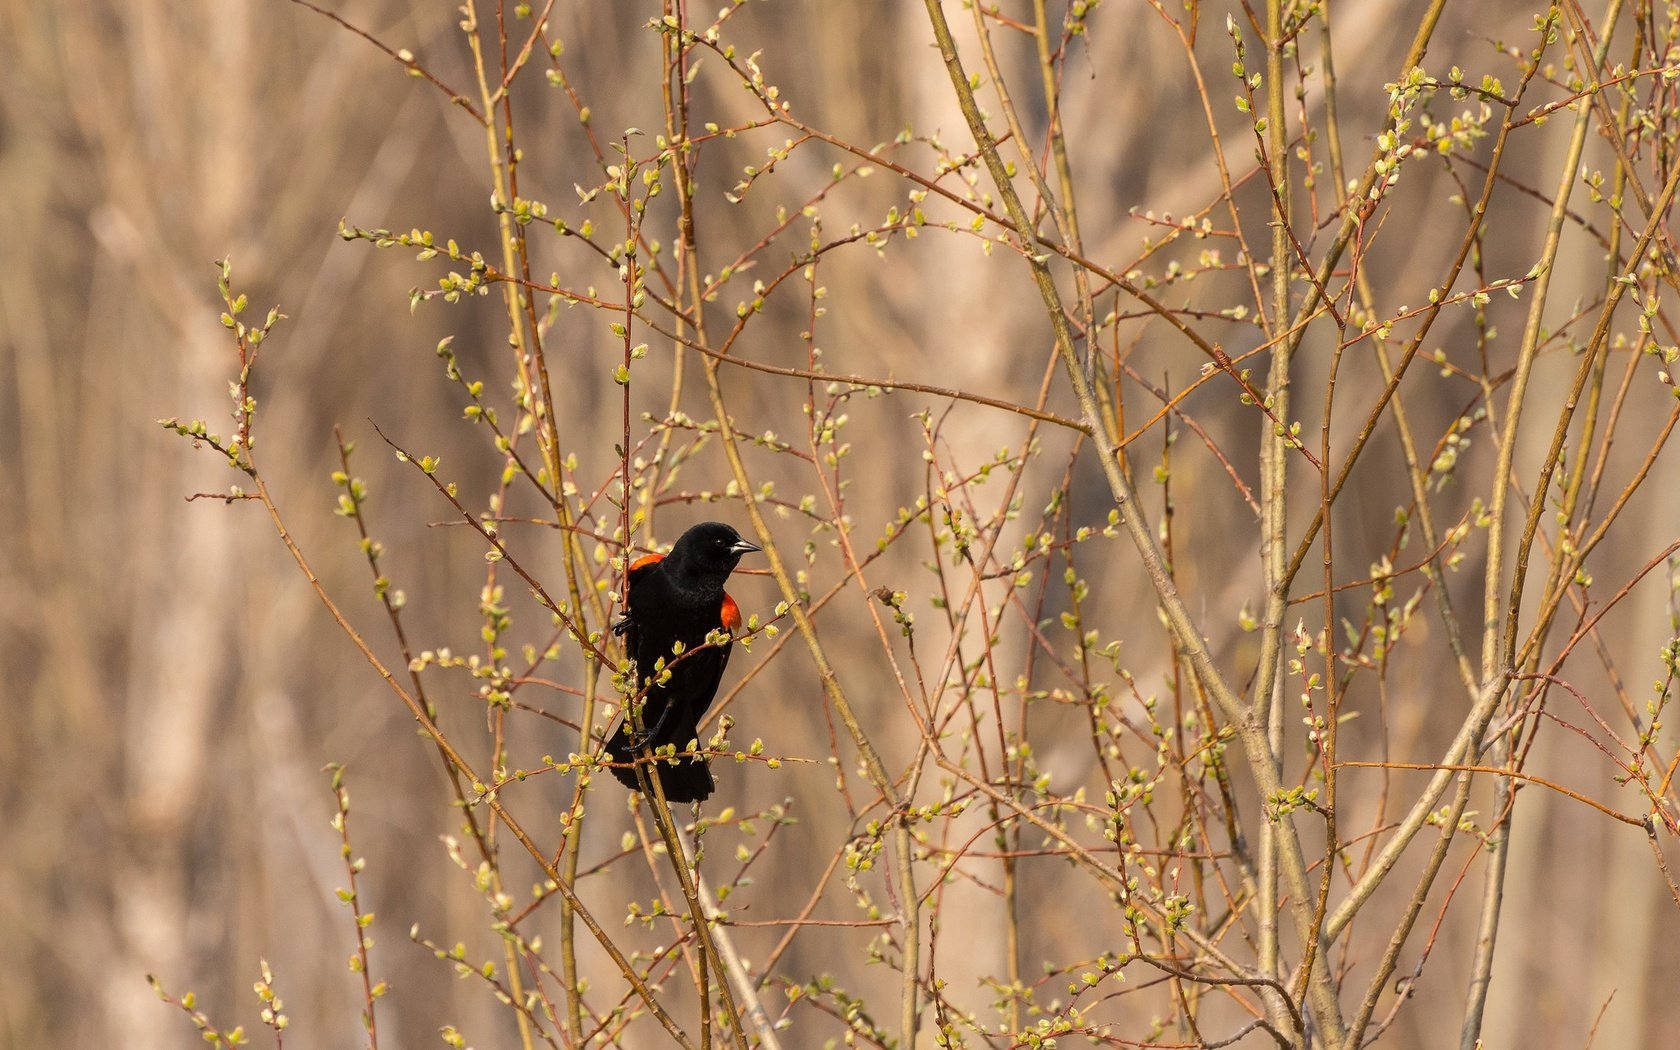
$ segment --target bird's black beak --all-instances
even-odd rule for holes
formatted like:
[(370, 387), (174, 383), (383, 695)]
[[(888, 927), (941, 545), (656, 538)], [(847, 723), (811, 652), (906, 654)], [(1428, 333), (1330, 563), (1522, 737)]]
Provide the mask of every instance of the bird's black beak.
[(738, 556), (753, 552), (760, 552), (762, 548), (744, 539), (738, 538), (736, 542), (729, 548), (730, 552)]

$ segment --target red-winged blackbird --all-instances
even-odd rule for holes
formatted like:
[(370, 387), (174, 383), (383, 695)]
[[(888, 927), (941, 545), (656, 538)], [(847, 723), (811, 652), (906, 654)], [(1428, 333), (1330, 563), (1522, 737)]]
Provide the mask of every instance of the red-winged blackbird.
[[(613, 626), (614, 633), (625, 635), (628, 655), (635, 661), (639, 689), (645, 689), (645, 702), (641, 715), (644, 732), (638, 739), (627, 716), (605, 746), (612, 762), (634, 763), (644, 743), (654, 748), (673, 743), (680, 752), (697, 737), (699, 720), (712, 701), (729, 658), (730, 643), (706, 647), (707, 635), (722, 628), (732, 633), (742, 623), (738, 606), (723, 589), (726, 580), (744, 554), (761, 550), (725, 523), (705, 522), (691, 527), (679, 538), (668, 556), (648, 555), (631, 564), (626, 612)], [(715, 787), (705, 758), (695, 757), (674, 762), (656, 761), (646, 766), (649, 776), (657, 776), (669, 803), (704, 801)], [(624, 766), (612, 768), (614, 777), (633, 790), (640, 788), (635, 768)], [(655, 668), (660, 659), (671, 674), (661, 683)], [(673, 652), (679, 642), (684, 650), (680, 657)]]

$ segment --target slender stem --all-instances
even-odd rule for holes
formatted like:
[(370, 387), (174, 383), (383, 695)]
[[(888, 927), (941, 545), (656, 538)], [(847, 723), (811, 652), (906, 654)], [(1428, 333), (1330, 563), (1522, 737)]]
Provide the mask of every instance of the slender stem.
[[(773, 1021), (769, 1017), (758, 994), (757, 984), (735, 947), (727, 926), (719, 925), (713, 929), (713, 940), (727, 978), (734, 986), (737, 999), (742, 1003), (758, 1035), (760, 1050), (781, 1050), (781, 1043)], [(695, 874), (698, 895), (704, 911), (714, 914), (720, 910), (715, 894), (710, 888), (703, 874), (696, 867)], [(687, 835), (683, 835), (685, 843), (691, 841)]]
[[(1518, 360), (1510, 391), (1493, 479), (1488, 551), (1485, 571), (1481, 675), (1484, 682), (1492, 677), (1500, 655), (1501, 604), (1505, 597), (1503, 578), (1510, 483), (1524, 401), (1542, 331), (1543, 314), (1570, 198), (1593, 113), (1590, 106), (1580, 106), (1559, 176), (1541, 254), (1541, 270), (1533, 283), (1528, 314), (1518, 352)], [(1512, 827), (1495, 828), (1488, 844), (1490, 859), (1484, 874), (1481, 909), (1460, 1036), (1460, 1050), (1473, 1050), (1479, 1044), (1487, 994), (1491, 985)], [(1622, 0), (1611, 0), (1606, 31), (1594, 64), (1595, 71), (1606, 55), (1610, 34), (1620, 10)], [(1495, 812), (1506, 813), (1513, 799), (1511, 781), (1501, 778), (1496, 784)], [(1508, 740), (1499, 739), (1494, 764), (1502, 764), (1508, 754)], [(1544, 486), (1533, 493), (1535, 507), (1546, 505)], [(1512, 601), (1520, 602), (1520, 585), (1514, 585)]]
[[(1276, 332), (1288, 322), (1291, 302), (1289, 279), (1293, 266), (1289, 230), (1288, 156), (1283, 101), (1282, 0), (1266, 0), (1266, 109), (1270, 141), (1263, 144), (1273, 207), (1269, 223), (1272, 230), (1270, 334), (1274, 335), (1266, 391), (1267, 405), (1283, 425), (1263, 418), (1260, 437), (1261, 546), (1265, 601), (1260, 628), (1260, 649), (1251, 703), (1256, 721), (1265, 728), (1266, 754), (1250, 760), (1268, 763), (1272, 777), (1282, 780), (1283, 706), (1280, 702), (1284, 633), (1289, 591), (1285, 553), (1287, 530), (1287, 432), (1291, 346), (1275, 339)], [(1258, 956), (1262, 972), (1280, 975), (1278, 883), (1279, 822), (1267, 820), (1259, 828), (1256, 918), (1259, 929)], [(1339, 1039), (1340, 1018), (1332, 1028)]]

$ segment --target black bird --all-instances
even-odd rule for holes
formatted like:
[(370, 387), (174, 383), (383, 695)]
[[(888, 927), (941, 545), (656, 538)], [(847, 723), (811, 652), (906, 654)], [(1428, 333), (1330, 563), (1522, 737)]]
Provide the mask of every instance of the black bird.
[[(744, 554), (761, 550), (723, 522), (704, 522), (691, 527), (677, 540), (669, 555), (646, 555), (631, 564), (626, 612), (613, 626), (614, 633), (626, 636), (627, 653), (636, 662), (637, 689), (646, 691), (640, 720), (645, 731), (638, 738), (627, 715), (605, 745), (609, 758), (616, 763), (634, 763), (644, 744), (654, 748), (673, 743), (680, 752), (697, 737), (699, 721), (714, 698), (730, 654), (730, 643), (705, 647), (708, 635), (722, 628), (732, 634), (741, 624), (740, 610), (723, 585)], [(649, 776), (657, 776), (669, 803), (684, 803), (705, 800), (715, 787), (705, 758), (695, 757), (670, 762), (658, 761), (646, 766)], [(635, 768), (627, 765), (610, 769), (615, 778), (634, 791), (640, 788)], [(661, 683), (655, 667), (661, 659), (671, 674)], [(683, 655), (673, 653), (681, 642)]]

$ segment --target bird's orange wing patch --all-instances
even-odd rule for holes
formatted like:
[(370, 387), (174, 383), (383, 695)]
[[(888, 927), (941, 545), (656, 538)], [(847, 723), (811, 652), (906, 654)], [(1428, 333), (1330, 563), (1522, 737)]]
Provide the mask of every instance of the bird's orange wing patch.
[(722, 625), (732, 633), (738, 631), (742, 623), (742, 617), (738, 606), (734, 599), (726, 593), (723, 599), (721, 614)]
[(660, 562), (666, 556), (658, 553), (653, 553), (642, 556), (631, 563), (630, 567), (631, 571)]

